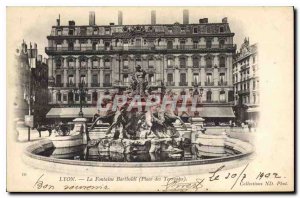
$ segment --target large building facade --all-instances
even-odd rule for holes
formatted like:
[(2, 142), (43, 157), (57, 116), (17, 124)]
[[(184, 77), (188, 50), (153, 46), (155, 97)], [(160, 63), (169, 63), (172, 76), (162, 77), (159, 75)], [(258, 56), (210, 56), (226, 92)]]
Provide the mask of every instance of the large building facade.
[(183, 10), (183, 23), (165, 24), (156, 24), (156, 11), (151, 11), (151, 23), (142, 25), (123, 25), (123, 14), (119, 11), (118, 24), (111, 23), (107, 25), (95, 25), (95, 12), (90, 12), (89, 25), (79, 26), (70, 20), (68, 25), (61, 25), (59, 18), (56, 25), (52, 26), (51, 33), (48, 37), (48, 46), (45, 50), (49, 57), (49, 104), (55, 107), (72, 107), (79, 103), (78, 87), (79, 83), (83, 83), (86, 89), (85, 106), (95, 106), (99, 96), (105, 93), (115, 91), (119, 86), (129, 87), (131, 76), (138, 64), (147, 72), (148, 83), (153, 86), (159, 86), (163, 83), (167, 88), (178, 94), (184, 92), (188, 94), (196, 87), (203, 90), (201, 100), (204, 106), (210, 106), (219, 107), (224, 106), (233, 107), (234, 97), (232, 79), (232, 72), (233, 56), (237, 47), (233, 44), (234, 33), (231, 32), (227, 18), (223, 18), (220, 23), (209, 23), (207, 18), (200, 19), (198, 24), (189, 24), (189, 10)]
[(237, 53), (234, 58), (233, 69), (233, 82), (235, 94), (235, 106), (237, 117), (241, 122), (248, 120), (258, 121), (259, 111), (259, 69), (257, 44), (250, 45), (249, 39), (245, 38), (244, 42), (241, 46), (240, 49)]

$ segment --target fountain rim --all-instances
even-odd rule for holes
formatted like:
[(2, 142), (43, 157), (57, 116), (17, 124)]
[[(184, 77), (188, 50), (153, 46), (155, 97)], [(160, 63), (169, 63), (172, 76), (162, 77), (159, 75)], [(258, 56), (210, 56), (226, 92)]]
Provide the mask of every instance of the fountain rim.
[[(176, 161), (154, 162), (112, 162), (90, 161), (72, 160), (66, 159), (62, 159), (47, 157), (32, 153), (37, 149), (46, 144), (48, 144), (52, 141), (47, 141), (41, 145), (44, 141), (40, 141), (27, 147), (24, 151), (24, 155), (33, 159), (48, 162), (67, 165), (80, 166), (104, 167), (110, 167), (114, 168), (115, 167), (136, 168), (140, 168), (171, 167), (188, 166), (199, 165), (212, 164), (231, 161), (240, 159), (244, 159), (254, 154), (253, 148), (252, 150), (245, 153), (229, 156), (212, 158), (210, 159), (193, 160), (185, 161)], [(249, 142), (248, 144), (253, 147)]]

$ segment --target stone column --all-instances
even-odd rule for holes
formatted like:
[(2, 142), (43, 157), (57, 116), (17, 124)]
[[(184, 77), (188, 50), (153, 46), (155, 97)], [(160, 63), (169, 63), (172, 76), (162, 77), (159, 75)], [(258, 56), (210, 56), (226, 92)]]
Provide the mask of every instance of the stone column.
[(79, 74), (79, 60), (77, 57), (75, 66), (76, 70), (76, 77), (75, 82), (76, 80), (76, 86), (78, 87), (80, 79)]
[(172, 74), (174, 75), (173, 81), (174, 79), (175, 86), (179, 86), (180, 78), (179, 70), (177, 69), (173, 70), (176, 71)]
[(68, 58), (64, 58), (64, 62), (63, 66), (64, 68), (68, 68), (67, 59)]
[(103, 70), (101, 67), (99, 76), (100, 80), (100, 87), (103, 87), (103, 76), (104, 78), (103, 74)]

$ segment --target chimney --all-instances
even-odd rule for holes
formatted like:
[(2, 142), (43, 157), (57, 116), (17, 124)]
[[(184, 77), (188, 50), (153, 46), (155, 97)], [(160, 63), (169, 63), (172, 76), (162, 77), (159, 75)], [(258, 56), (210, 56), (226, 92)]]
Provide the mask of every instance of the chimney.
[(60, 15), (59, 13), (59, 18), (57, 20), (57, 26), (60, 26)]
[(199, 19), (199, 23), (201, 24), (204, 23), (208, 23), (208, 18), (201, 18), (203, 19)]
[(123, 25), (123, 15), (122, 11), (118, 11), (118, 25)]
[(189, 12), (186, 8), (184, 11), (183, 9), (183, 24), (189, 24)]
[(222, 19), (222, 23), (227, 23), (228, 22), (227, 17), (226, 17)]
[(94, 11), (90, 11), (89, 14), (89, 25), (91, 26), (95, 26), (96, 25), (95, 22), (95, 12)]
[(153, 10), (151, 12), (151, 25), (155, 25), (156, 23), (156, 12), (157, 11)]

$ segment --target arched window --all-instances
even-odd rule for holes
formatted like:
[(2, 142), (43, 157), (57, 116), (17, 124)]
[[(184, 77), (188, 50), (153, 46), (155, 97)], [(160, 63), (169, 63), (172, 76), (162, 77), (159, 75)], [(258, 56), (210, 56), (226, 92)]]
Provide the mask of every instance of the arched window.
[(185, 68), (186, 66), (186, 58), (185, 57), (181, 57), (179, 58), (180, 68)]
[(88, 59), (84, 57), (80, 59), (80, 67), (83, 68), (87, 68), (87, 63)]
[(225, 92), (223, 89), (221, 92), (220, 90), (220, 102), (225, 102), (226, 101), (226, 97)]
[(75, 59), (74, 58), (70, 58), (66, 61), (68, 62), (68, 67), (71, 68), (75, 68)]
[(62, 64), (63, 66), (63, 59), (61, 58), (57, 58), (55, 61), (56, 65), (56, 69), (57, 67), (58, 69), (61, 68)]
[(207, 102), (211, 102), (212, 98), (212, 92), (211, 91), (207, 91), (206, 96), (206, 100)]

